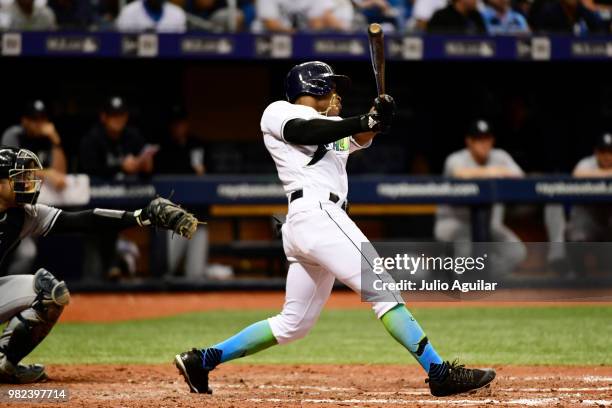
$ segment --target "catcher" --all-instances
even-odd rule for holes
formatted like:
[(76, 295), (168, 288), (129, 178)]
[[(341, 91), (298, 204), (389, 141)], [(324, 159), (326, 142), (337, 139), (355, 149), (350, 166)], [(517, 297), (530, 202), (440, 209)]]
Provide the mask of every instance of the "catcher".
[[(36, 203), (42, 182), (40, 175), (42, 167), (38, 157), (29, 150), (0, 145), (0, 262), (19, 245), (20, 240), (28, 236), (36, 237), (62, 233), (96, 233), (106, 230), (118, 230), (135, 226), (155, 226), (172, 230), (177, 234), (190, 238), (199, 222), (194, 216), (167, 199), (156, 198), (145, 207), (133, 212), (103, 209), (69, 212)], [(20, 363), (48, 334), (69, 302), (70, 296), (67, 286), (48, 271), (41, 268), (33, 275), (13, 275), (0, 277), (0, 323), (8, 322), (0, 337), (0, 383), (14, 383), (23, 384), (41, 381), (47, 378), (44, 366), (39, 364), (24, 365)]]

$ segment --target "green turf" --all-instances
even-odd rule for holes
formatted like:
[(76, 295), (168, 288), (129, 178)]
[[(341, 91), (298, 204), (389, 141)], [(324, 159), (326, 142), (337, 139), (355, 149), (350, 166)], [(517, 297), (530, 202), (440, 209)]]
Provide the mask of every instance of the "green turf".
[[(444, 359), (457, 357), (468, 363), (501, 364), (535, 364), (612, 365), (612, 307), (590, 307), (411, 309)], [(272, 311), (246, 311), (193, 313), (167, 318), (106, 324), (60, 323), (28, 360), (49, 363), (158, 363), (169, 362), (177, 352), (196, 346), (206, 346), (223, 339), (252, 322), (271, 316)], [(379, 321), (367, 310), (330, 310), (323, 313), (319, 322), (307, 338), (286, 346), (276, 347), (238, 361), (251, 363), (414, 363), (409, 354), (388, 335)]]

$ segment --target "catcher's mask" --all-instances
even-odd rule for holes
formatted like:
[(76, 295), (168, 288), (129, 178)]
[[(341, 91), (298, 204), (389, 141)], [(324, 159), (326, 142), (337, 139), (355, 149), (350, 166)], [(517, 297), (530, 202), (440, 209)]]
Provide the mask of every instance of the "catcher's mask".
[(26, 149), (8, 148), (0, 148), (0, 167), (4, 167), (5, 175), (9, 179), (9, 183), (15, 194), (15, 202), (20, 205), (27, 204), (35, 204), (39, 195), (42, 182), (39, 173), (43, 168), (37, 156), (32, 152)]

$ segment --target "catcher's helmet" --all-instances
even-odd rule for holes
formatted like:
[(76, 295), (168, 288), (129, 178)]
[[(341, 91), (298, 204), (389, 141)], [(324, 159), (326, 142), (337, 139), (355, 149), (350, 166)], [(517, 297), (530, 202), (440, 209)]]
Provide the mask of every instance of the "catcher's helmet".
[(35, 204), (38, 198), (42, 182), (37, 172), (42, 171), (42, 166), (37, 156), (31, 151), (10, 146), (0, 146), (0, 179), (9, 179), (12, 188), (15, 193), (15, 201), (20, 204)]
[(328, 64), (318, 61), (311, 61), (294, 66), (289, 72), (286, 78), (285, 84), (286, 96), (288, 101), (293, 102), (301, 95), (324, 96), (330, 92), (335, 88), (340, 94), (350, 86), (350, 78), (343, 75), (336, 75)]

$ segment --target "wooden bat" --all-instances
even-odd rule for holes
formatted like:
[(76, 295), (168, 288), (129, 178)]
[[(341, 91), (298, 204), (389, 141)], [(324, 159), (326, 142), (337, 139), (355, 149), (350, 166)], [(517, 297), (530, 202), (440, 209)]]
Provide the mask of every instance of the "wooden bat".
[(385, 61), (384, 38), (384, 34), (380, 24), (374, 23), (369, 25), (368, 30), (369, 48), (378, 94), (379, 95), (385, 94)]

